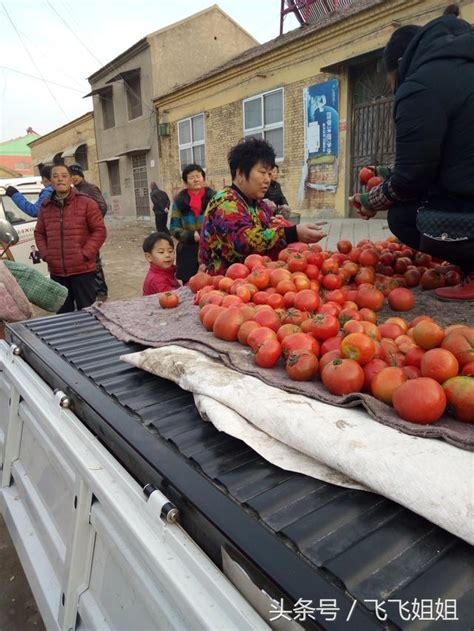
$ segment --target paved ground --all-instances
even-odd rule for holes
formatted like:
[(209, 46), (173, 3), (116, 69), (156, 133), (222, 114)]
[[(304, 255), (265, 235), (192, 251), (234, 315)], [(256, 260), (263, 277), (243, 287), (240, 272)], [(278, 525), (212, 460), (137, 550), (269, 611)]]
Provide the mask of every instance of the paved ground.
[[(147, 268), (141, 247), (143, 240), (152, 230), (151, 223), (139, 223), (125, 226), (110, 228), (107, 242), (102, 251), (105, 273), (109, 288), (109, 300), (132, 298), (141, 295), (143, 281)], [(0, 515), (0, 631), (36, 631), (43, 630), (44, 626), (3, 520)], [(330, 220), (326, 228), (328, 235), (321, 243), (325, 248), (334, 249), (338, 240), (348, 239), (354, 242), (364, 238), (375, 240), (385, 239), (389, 234), (386, 220), (377, 220), (365, 221), (354, 219)], [(46, 313), (36, 309), (36, 315), (40, 316)]]

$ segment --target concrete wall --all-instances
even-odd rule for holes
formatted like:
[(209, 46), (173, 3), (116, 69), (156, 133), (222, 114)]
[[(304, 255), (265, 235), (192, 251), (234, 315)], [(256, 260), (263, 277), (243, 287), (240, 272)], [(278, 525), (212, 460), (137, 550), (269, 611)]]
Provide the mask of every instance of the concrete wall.
[[(243, 136), (243, 99), (278, 88), (284, 88), (284, 160), (280, 164), (280, 181), (284, 192), (293, 208), (303, 211), (305, 215), (322, 216), (345, 216), (348, 212), (351, 119), (348, 71), (345, 61), (383, 48), (396, 26), (413, 23), (422, 25), (441, 14), (447, 3), (436, 0), (389, 0), (361, 12), (280, 47), (269, 50), (263, 47), (261, 56), (179, 89), (155, 101), (160, 120), (167, 120), (171, 125), (171, 136), (161, 139), (160, 184), (170, 195), (181, 188), (178, 148), (177, 122), (184, 118), (205, 112), (205, 143), (208, 184), (218, 189), (230, 181), (226, 158), (227, 150)], [(297, 198), (304, 164), (304, 125), (303, 88), (332, 78), (339, 79), (339, 157), (336, 165), (325, 165), (318, 170), (319, 182), (325, 178), (337, 181), (336, 193), (307, 191), (302, 201)], [(474, 2), (460, 2), (462, 15), (467, 21), (474, 22)], [(343, 62), (336, 75), (322, 73), (319, 69)]]
[[(69, 147), (81, 144), (86, 144), (88, 152), (88, 170), (84, 173), (85, 179), (99, 186), (101, 185), (97, 161), (97, 155), (94, 122), (94, 115), (89, 113), (49, 133), (44, 135), (30, 143), (32, 161), (35, 166), (35, 174), (39, 173), (38, 168), (38, 164), (43, 163), (46, 157), (61, 153)], [(66, 164), (71, 164), (76, 161), (73, 156), (64, 159)]]

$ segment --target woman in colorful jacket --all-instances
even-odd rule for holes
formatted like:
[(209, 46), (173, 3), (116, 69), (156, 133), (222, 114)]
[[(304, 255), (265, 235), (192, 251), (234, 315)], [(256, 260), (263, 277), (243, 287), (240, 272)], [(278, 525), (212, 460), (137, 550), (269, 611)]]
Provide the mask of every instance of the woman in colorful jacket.
[(263, 201), (270, 185), (272, 170), (275, 164), (275, 153), (272, 147), (264, 140), (251, 137), (243, 140), (231, 149), (228, 155), (228, 160), (233, 184), (215, 195), (209, 203), (204, 219), (199, 246), (199, 257), (207, 272), (213, 275), (223, 274), (231, 264), (243, 261), (250, 253), (257, 253), (275, 258), (282, 249), (292, 242), (316, 243), (325, 236), (318, 224), (289, 225), (273, 217), (272, 209)]
[(198, 270), (198, 256), (199, 238), (205, 210), (215, 191), (205, 185), (205, 173), (201, 166), (194, 164), (190, 164), (183, 169), (182, 178), (187, 187), (179, 192), (176, 196), (173, 203), (170, 226), (171, 235), (178, 240), (176, 263), (177, 267), (176, 276), (185, 284)]

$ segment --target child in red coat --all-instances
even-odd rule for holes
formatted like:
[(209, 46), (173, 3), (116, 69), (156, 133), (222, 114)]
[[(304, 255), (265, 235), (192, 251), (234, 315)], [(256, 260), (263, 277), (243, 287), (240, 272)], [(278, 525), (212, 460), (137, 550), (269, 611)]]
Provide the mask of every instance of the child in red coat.
[(162, 232), (152, 232), (144, 241), (143, 246), (143, 250), (145, 254), (145, 259), (149, 262), (150, 266), (143, 285), (143, 294), (144, 296), (165, 292), (179, 288), (180, 284), (176, 278), (175, 254), (174, 243), (170, 235)]

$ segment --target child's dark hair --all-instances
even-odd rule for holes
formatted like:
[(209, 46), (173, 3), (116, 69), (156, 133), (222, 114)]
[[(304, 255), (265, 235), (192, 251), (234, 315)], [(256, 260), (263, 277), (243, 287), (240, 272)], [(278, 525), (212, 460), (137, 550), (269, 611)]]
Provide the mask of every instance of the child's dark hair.
[(168, 233), (162, 232), (153, 232), (146, 237), (143, 243), (143, 251), (146, 253), (151, 253), (155, 244), (161, 240), (165, 240), (174, 250), (174, 243), (172, 237)]
[(263, 139), (249, 137), (242, 140), (229, 151), (228, 156), (228, 163), (230, 168), (232, 180), (234, 179), (238, 169), (248, 178), (251, 170), (257, 163), (262, 163), (265, 167), (272, 168), (275, 166), (275, 152), (272, 146)]

